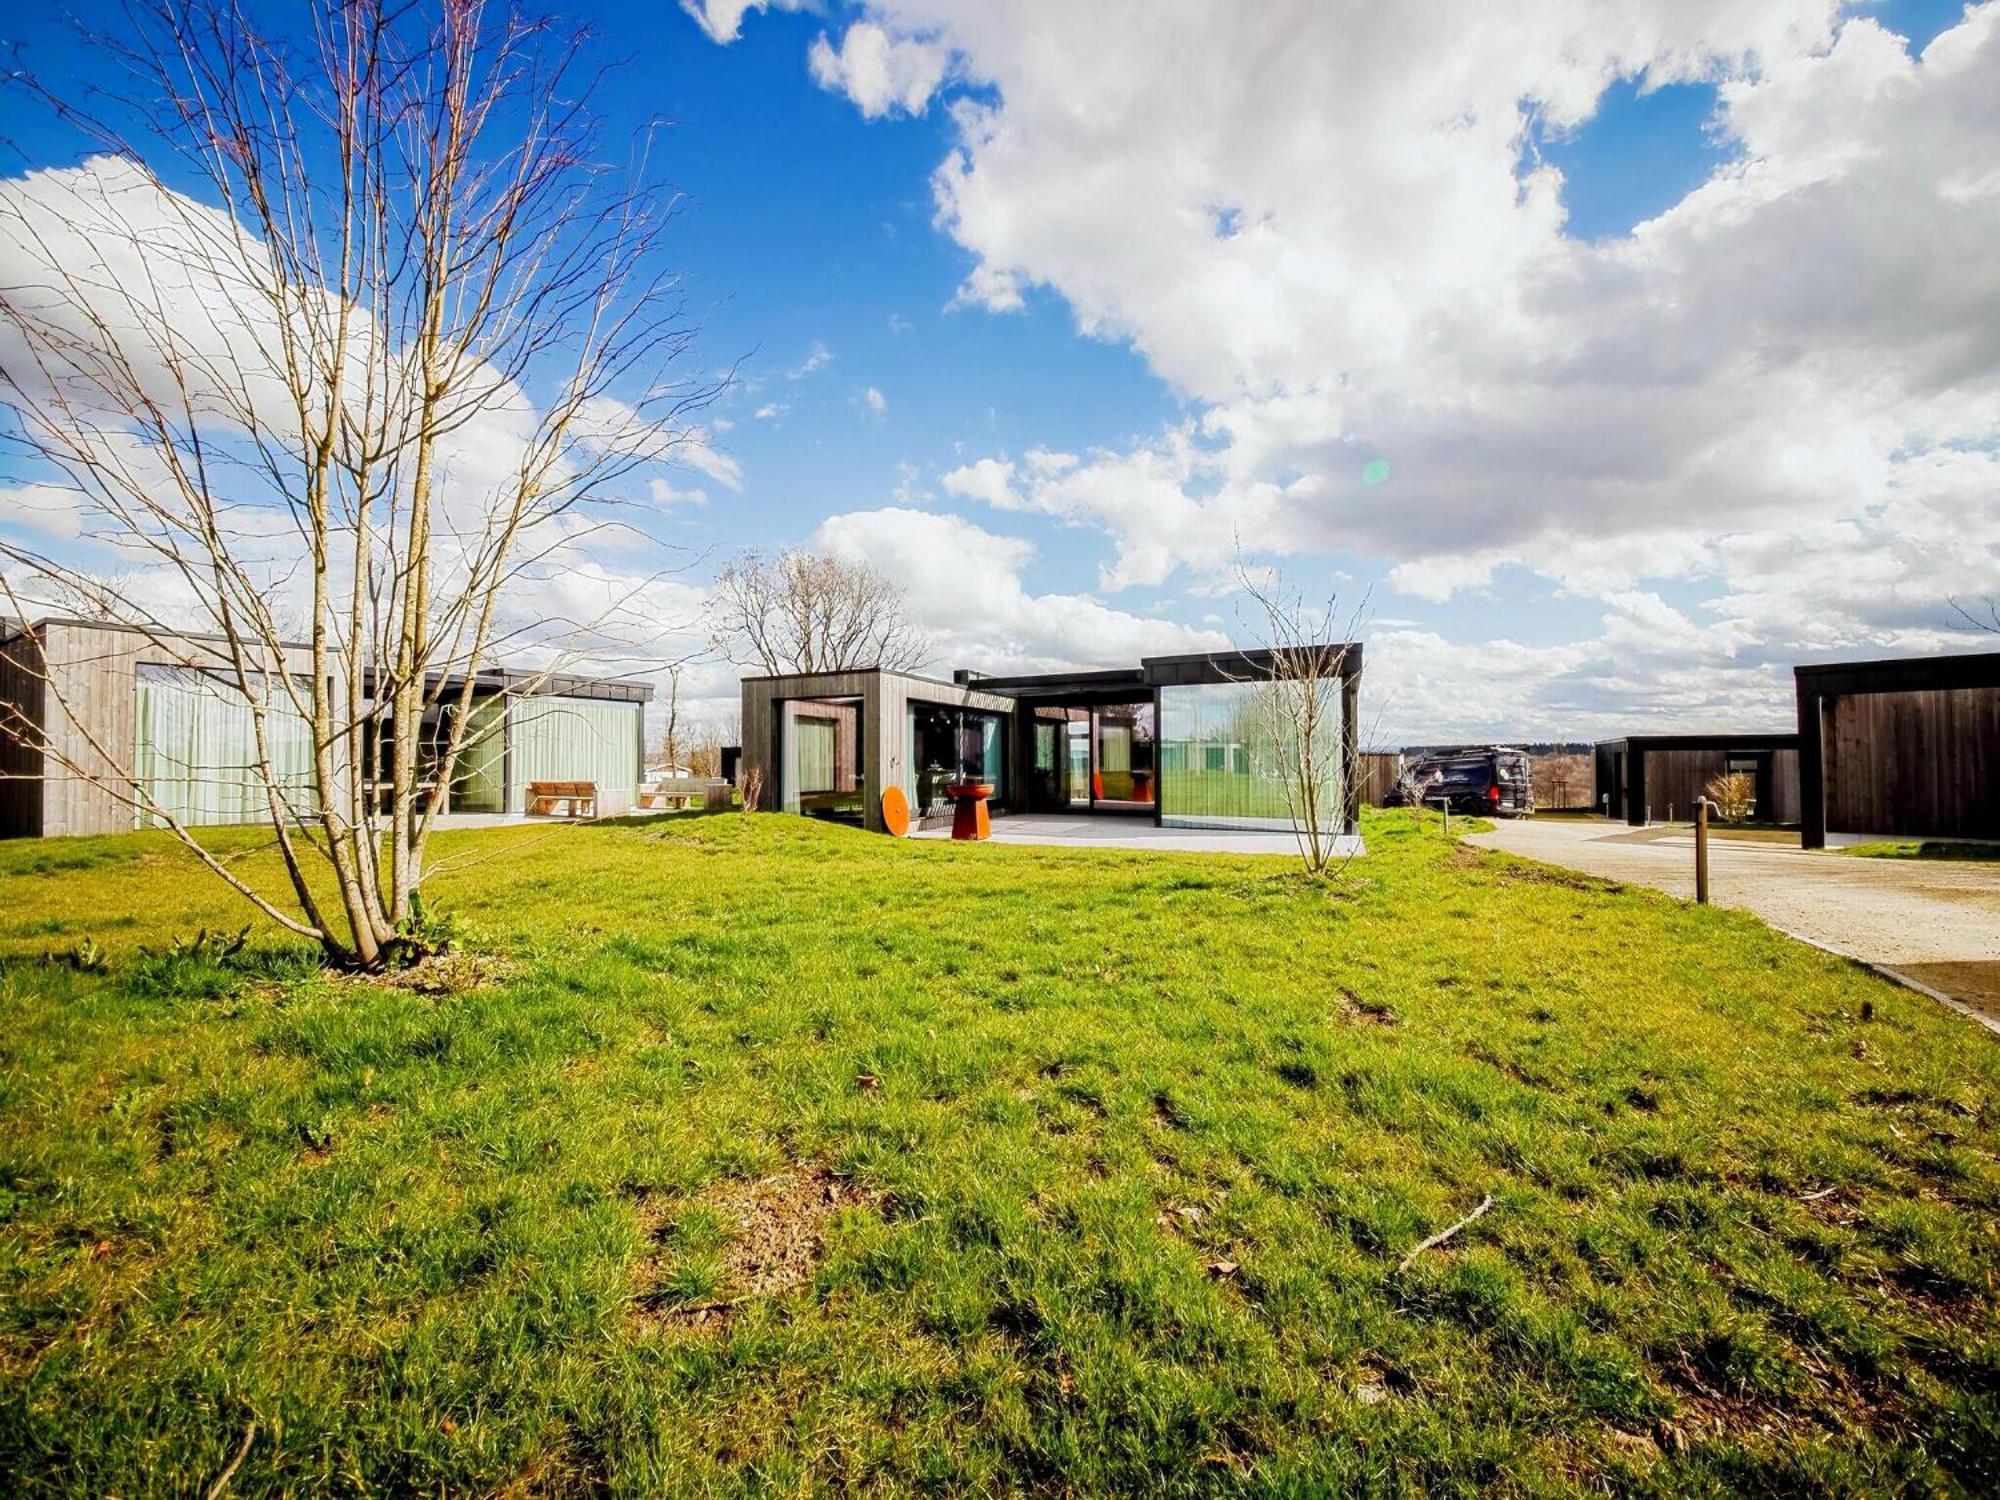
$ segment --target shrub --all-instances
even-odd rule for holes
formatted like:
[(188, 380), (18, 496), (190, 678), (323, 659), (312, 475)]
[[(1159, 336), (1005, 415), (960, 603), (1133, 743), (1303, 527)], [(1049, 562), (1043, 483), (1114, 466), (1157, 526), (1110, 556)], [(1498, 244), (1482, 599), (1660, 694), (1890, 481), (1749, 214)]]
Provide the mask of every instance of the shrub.
[(1726, 823), (1739, 824), (1745, 822), (1755, 809), (1755, 780), (1749, 773), (1735, 772), (1717, 776), (1707, 783), (1706, 794), (1715, 807), (1718, 816)]

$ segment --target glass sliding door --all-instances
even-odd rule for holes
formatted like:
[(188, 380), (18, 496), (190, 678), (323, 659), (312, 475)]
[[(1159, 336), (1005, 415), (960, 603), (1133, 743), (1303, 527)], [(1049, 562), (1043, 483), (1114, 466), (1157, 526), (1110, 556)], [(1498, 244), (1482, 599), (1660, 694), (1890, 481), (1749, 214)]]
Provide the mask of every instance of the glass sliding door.
[(1067, 803), (1072, 810), (1088, 810), (1091, 804), (1091, 725), (1087, 716), (1069, 721), (1066, 726), (1067, 750)]
[(1091, 712), (1091, 736), (1094, 761), (1090, 783), (1093, 810), (1152, 813), (1156, 791), (1156, 752), (1153, 704), (1149, 701), (1098, 706)]
[(1307, 755), (1298, 736), (1297, 719), (1274, 695), (1286, 690), (1265, 681), (1162, 688), (1160, 698), (1160, 820), (1167, 826), (1290, 829), (1309, 805), (1319, 827), (1338, 829), (1344, 821), (1343, 728), (1340, 683), (1328, 682), (1320, 691)]
[(945, 790), (954, 783), (972, 781), (991, 784), (996, 804), (1009, 796), (1006, 756), (1006, 717), (998, 713), (915, 702), (907, 714), (907, 742), (910, 783), (906, 788), (918, 819), (949, 817), (952, 808)]
[(785, 810), (848, 822), (862, 821), (863, 803), (860, 702), (847, 699), (813, 699), (788, 702), (783, 706), (783, 749), (779, 805)]

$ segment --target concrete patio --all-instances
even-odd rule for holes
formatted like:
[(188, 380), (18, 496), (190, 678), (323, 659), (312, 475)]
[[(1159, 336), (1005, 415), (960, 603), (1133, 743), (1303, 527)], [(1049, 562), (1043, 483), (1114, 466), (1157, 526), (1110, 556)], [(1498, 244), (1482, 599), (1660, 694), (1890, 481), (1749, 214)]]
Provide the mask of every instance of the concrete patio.
[[(1001, 814), (993, 817), (991, 842), (1038, 846), (1286, 856), (1296, 858), (1300, 850), (1293, 834), (1243, 830), (1159, 827), (1141, 816), (1038, 814)], [(1362, 840), (1352, 836), (1337, 840), (1341, 856), (1363, 853)], [(910, 835), (925, 840), (950, 840), (948, 825)]]

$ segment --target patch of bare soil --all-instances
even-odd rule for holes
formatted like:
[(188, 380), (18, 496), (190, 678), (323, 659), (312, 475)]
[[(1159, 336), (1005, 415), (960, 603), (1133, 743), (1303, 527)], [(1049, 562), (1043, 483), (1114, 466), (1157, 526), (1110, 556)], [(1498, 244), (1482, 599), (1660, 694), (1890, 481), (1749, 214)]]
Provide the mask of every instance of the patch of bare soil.
[(1484, 851), (1460, 841), (1454, 841), (1444, 861), (1446, 868), (1456, 870), (1478, 868), (1486, 864), (1488, 859)]
[(455, 949), (428, 956), (414, 964), (373, 974), (338, 974), (331, 976), (347, 983), (393, 989), (401, 989), (432, 997), (442, 997), (461, 994), (500, 983), (515, 972), (515, 964), (497, 956)]
[(1589, 892), (1616, 895), (1626, 889), (1620, 884), (1558, 867), (1538, 864), (1521, 864), (1511, 863), (1501, 867), (1500, 874), (1504, 881), (1517, 884), (1548, 885)]
[(809, 1281), (821, 1258), (825, 1226), (840, 1208), (868, 1197), (855, 1183), (817, 1164), (806, 1164), (754, 1181), (725, 1181), (707, 1190), (696, 1201), (714, 1211), (730, 1229), (717, 1296), (702, 1302), (671, 1304), (651, 1288), (659, 1268), (645, 1267), (646, 1287), (635, 1304), (639, 1316), (655, 1321), (698, 1324), (723, 1318), (744, 1303), (783, 1292)]
[(1340, 989), (1339, 1017), (1347, 1023), (1386, 1026), (1395, 1026), (1399, 1020), (1393, 1008), (1381, 1001), (1366, 998), (1344, 987)]
[(1962, 1001), (1992, 1018), (2000, 1019), (2000, 961), (1964, 961), (1963, 962), (1899, 963), (1892, 966), (1901, 974)]

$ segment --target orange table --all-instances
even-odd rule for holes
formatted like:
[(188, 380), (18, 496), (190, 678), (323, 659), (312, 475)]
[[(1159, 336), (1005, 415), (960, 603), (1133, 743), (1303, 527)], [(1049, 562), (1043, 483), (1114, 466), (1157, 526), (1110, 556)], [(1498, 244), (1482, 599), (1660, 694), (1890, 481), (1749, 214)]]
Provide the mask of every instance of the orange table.
[(944, 794), (954, 802), (952, 837), (956, 840), (985, 840), (990, 838), (990, 819), (987, 804), (995, 789), (993, 784), (980, 782), (961, 782), (948, 785)]

